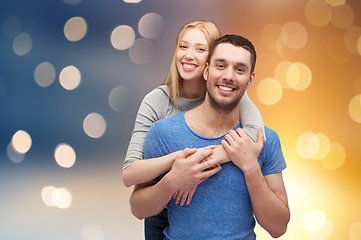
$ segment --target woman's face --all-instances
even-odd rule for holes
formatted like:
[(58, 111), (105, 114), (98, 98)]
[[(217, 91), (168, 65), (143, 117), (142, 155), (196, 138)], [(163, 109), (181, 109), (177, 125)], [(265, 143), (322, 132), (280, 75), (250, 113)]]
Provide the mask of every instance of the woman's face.
[(203, 79), (203, 73), (205, 68), (208, 55), (208, 44), (204, 34), (198, 29), (192, 28), (185, 31), (180, 41), (177, 49), (176, 58), (176, 65), (179, 73), (182, 79), (186, 81), (189, 80), (198, 80)]

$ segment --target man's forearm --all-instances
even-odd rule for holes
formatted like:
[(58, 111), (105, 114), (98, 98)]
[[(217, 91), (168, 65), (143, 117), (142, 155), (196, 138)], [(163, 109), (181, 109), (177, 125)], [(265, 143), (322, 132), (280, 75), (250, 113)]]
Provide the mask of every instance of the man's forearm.
[[(279, 237), (285, 233), (287, 228), (288, 223), (290, 218), (290, 212), (288, 207), (287, 198), (285, 191), (279, 191), (278, 195), (270, 189), (260, 169), (252, 169), (252, 170), (244, 172), (245, 177), (247, 186), (252, 203), (252, 207), (258, 223), (275, 238)], [(276, 180), (279, 177), (282, 179), (281, 175), (275, 176)]]
[(168, 179), (166, 174), (158, 183), (154, 184), (155, 182), (151, 182), (146, 185), (136, 185), (134, 191), (131, 196), (130, 200), (131, 210), (133, 215), (139, 219), (142, 219), (146, 217), (153, 216), (157, 214), (162, 211), (173, 196), (176, 190), (172, 185)]

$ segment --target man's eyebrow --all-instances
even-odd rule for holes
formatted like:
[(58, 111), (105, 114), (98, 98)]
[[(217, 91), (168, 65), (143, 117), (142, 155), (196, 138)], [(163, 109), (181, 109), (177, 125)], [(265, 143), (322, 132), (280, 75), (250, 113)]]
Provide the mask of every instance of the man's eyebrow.
[(248, 65), (244, 63), (240, 62), (241, 63), (237, 63), (236, 66), (239, 66), (243, 67), (248, 68)]
[(227, 61), (223, 58), (217, 58), (213, 61), (218, 62), (225, 62)]

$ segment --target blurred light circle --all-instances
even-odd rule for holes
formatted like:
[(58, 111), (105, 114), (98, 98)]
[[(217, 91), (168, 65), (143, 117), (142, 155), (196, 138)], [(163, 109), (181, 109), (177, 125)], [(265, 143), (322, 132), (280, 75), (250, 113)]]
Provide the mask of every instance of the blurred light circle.
[(297, 65), (295, 64), (291, 64), (288, 68), (286, 72), (286, 80), (288, 85), (292, 88), (297, 85), (300, 80), (300, 71)]
[(125, 25), (122, 25), (117, 27), (112, 31), (111, 36), (111, 43), (114, 48), (120, 50), (124, 50), (130, 48), (134, 43), (135, 37), (135, 33), (133, 29), (129, 26)]
[(331, 10), (331, 23), (336, 27), (340, 29), (346, 29), (352, 26), (352, 25), (354, 21), (354, 13), (352, 9), (349, 5), (345, 4), (342, 4), (344, 5), (332, 7)]
[(274, 71), (274, 75), (276, 80), (280, 83), (283, 88), (290, 88), (289, 84), (287, 80), (287, 72), (289, 68), (292, 64), (291, 62), (287, 61), (283, 61), (278, 64), (277, 65)]
[(76, 154), (72, 147), (70, 145), (63, 143), (62, 143), (58, 145), (57, 146), (54, 153), (54, 155), (55, 159), (59, 166), (63, 167), (64, 168), (69, 168), (73, 166), (76, 160)]
[(298, 63), (291, 64), (288, 68), (286, 74), (286, 80), (289, 86), (295, 90), (302, 91), (306, 89), (310, 84), (312, 79), (312, 74), (310, 70), (307, 65), (298, 62)]
[(25, 33), (21, 33), (14, 39), (13, 44), (13, 49), (15, 53), (19, 56), (22, 56), (28, 54), (32, 47), (32, 40), (29, 34)]
[(19, 130), (13, 135), (11, 144), (15, 151), (19, 152), (20, 153), (24, 153), (28, 152), (31, 147), (32, 143), (32, 141), (30, 135), (26, 132), (22, 130)]
[(143, 0), (123, 0), (124, 2), (129, 3), (138, 3), (142, 1)]
[(47, 186), (43, 188), (41, 192), (41, 197), (43, 201), (47, 206), (54, 207), (55, 205), (53, 201), (53, 192), (57, 189), (53, 186)]
[(160, 36), (163, 31), (165, 24), (163, 17), (162, 18), (159, 14), (153, 13), (148, 13), (143, 16), (139, 21), (138, 26), (138, 30), (141, 36), (148, 39), (155, 39)]
[(72, 202), (72, 196), (69, 190), (65, 188), (57, 188), (53, 190), (52, 195), (52, 200), (55, 206), (61, 209), (64, 209), (69, 208)]
[(292, 49), (300, 49), (304, 47), (306, 43), (308, 38), (308, 34), (307, 31), (303, 25), (299, 23), (295, 22), (288, 22), (283, 26), (281, 34), (281, 38), (283, 43), (288, 47)]
[(263, 104), (268, 105), (273, 105), (277, 103), (281, 98), (283, 93), (281, 84), (277, 81), (271, 78), (265, 78), (258, 84), (257, 89), (257, 96), (258, 98)]
[(329, 5), (327, 5), (324, 1), (320, 0), (311, 0), (307, 2), (307, 3), (304, 10), (307, 21), (312, 25), (318, 27), (323, 27), (328, 25), (331, 19), (331, 11)]
[(16, 15), (12, 15), (8, 17), (7, 17), (4, 22), (2, 27), (4, 35), (8, 37), (14, 37), (20, 33), (21, 31), (21, 26), (22, 24), (20, 18)]
[(148, 39), (140, 38), (141, 39), (137, 39), (129, 50), (129, 56), (132, 62), (136, 64), (141, 65), (148, 63), (153, 59), (155, 52), (154, 46), (152, 42)]
[(314, 134), (310, 132), (306, 132), (306, 133), (301, 134), (298, 138), (296, 142), (296, 151), (299, 156), (304, 159), (309, 159), (315, 157), (318, 152), (319, 152), (320, 148), (320, 143), (318, 137)]
[(10, 161), (14, 162), (15, 163), (20, 163), (24, 160), (25, 156), (25, 154), (17, 152), (18, 151), (15, 151), (12, 145), (13, 144), (8, 144), (6, 151), (8, 157)]
[(359, 54), (361, 55), (361, 36), (360, 36), (357, 41), (357, 49)]
[(325, 2), (331, 6), (340, 6), (346, 3), (346, 0), (324, 0)]
[(64, 28), (64, 34), (67, 39), (68, 40), (74, 42), (81, 40), (86, 35), (87, 31), (87, 24), (84, 18), (80, 17), (72, 17), (65, 23)]
[(319, 133), (321, 134), (316, 134), (316, 138), (317, 137), (320, 144), (319, 150), (318, 152), (313, 158), (316, 160), (322, 159), (326, 157), (329, 153), (331, 148), (331, 144), (329, 138), (324, 134)]
[(276, 47), (276, 51), (279, 56), (284, 59), (288, 57), (287, 56), (285, 53), (285, 47), (286, 47), (281, 38), (281, 37), (277, 40)]
[(119, 112), (124, 112), (128, 109), (130, 100), (132, 96), (129, 89), (125, 87), (121, 86), (118, 86), (111, 90), (108, 100), (110, 106), (114, 111)]
[(80, 83), (81, 79), (81, 74), (79, 70), (74, 66), (68, 66), (61, 70), (61, 71), (59, 75), (59, 80), (62, 87), (67, 90), (72, 90), (76, 88), (77, 88)]
[(334, 61), (338, 63), (347, 63), (351, 56), (351, 54), (348, 50), (345, 45), (344, 38), (345, 37), (337, 35), (328, 39), (328, 40), (326, 44), (327, 52), (330, 58)]
[(101, 227), (97, 225), (89, 225), (87, 226), (83, 226), (82, 229), (82, 236), (84, 240), (103, 240), (104, 238), (104, 233), (102, 227)]
[(307, 232), (312, 233), (320, 231), (325, 225), (327, 220), (325, 213), (321, 211), (312, 210), (308, 210), (303, 217), (303, 227)]
[(82, 0), (63, 0), (64, 3), (67, 4), (75, 5), (80, 3)]
[(331, 143), (331, 147), (330, 152), (326, 158), (322, 159), (322, 163), (325, 168), (331, 170), (337, 169), (338, 168), (342, 166), (345, 160), (346, 154), (344, 149), (342, 145), (338, 143)]
[(47, 87), (51, 85), (54, 81), (56, 76), (55, 67), (54, 69), (53, 65), (48, 62), (43, 62), (37, 66), (34, 73), (34, 77), (35, 81), (39, 86), (43, 87)]
[(83, 122), (83, 127), (84, 131), (88, 136), (93, 138), (97, 138), (101, 137), (104, 133), (106, 129), (106, 123), (104, 119), (100, 114), (96, 113), (91, 113), (87, 115)]
[(277, 46), (277, 42), (280, 38), (282, 29), (282, 26), (277, 24), (271, 23), (273, 24), (268, 24), (262, 28), (262, 38), (263, 44), (267, 47), (272, 50), (275, 50)]
[(330, 220), (326, 220), (326, 222), (324, 226), (319, 231), (315, 232), (310, 232), (310, 235), (313, 239), (318, 240), (324, 240), (328, 238), (331, 234), (333, 231), (333, 222)]
[(345, 45), (346, 47), (351, 53), (358, 54), (358, 40), (360, 39), (361, 35), (361, 27), (356, 26), (352, 26), (346, 30), (344, 37)]
[(361, 237), (361, 222), (356, 222), (352, 223), (349, 229), (349, 235), (348, 233), (350, 240), (359, 240)]
[(348, 107), (350, 118), (351, 116), (352, 120), (358, 123), (361, 123), (361, 94), (352, 98), (349, 104), (349, 109)]

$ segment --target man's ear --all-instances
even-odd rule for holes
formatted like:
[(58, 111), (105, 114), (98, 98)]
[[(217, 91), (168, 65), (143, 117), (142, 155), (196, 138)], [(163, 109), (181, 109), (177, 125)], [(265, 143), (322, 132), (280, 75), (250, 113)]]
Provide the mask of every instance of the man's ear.
[(250, 76), (247, 86), (247, 88), (249, 88), (253, 85), (255, 77), (255, 72), (253, 72)]
[(206, 66), (203, 73), (203, 77), (207, 82), (209, 67), (208, 62), (207, 61)]

